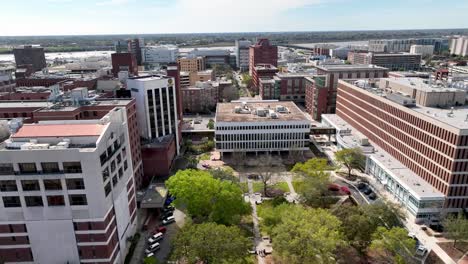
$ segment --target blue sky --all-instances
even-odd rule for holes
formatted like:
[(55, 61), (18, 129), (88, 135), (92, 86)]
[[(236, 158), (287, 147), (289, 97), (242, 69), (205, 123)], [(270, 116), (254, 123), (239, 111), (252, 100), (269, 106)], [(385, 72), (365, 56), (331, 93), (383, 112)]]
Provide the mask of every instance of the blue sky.
[(64, 35), (87, 34), (129, 34), (162, 33), (233, 32), (278, 31), (310, 31), (343, 30), (417, 29), (436, 28), (468, 28), (468, 0), (299, 0), (95, 0), (1, 0), (0, 36), (11, 35)]

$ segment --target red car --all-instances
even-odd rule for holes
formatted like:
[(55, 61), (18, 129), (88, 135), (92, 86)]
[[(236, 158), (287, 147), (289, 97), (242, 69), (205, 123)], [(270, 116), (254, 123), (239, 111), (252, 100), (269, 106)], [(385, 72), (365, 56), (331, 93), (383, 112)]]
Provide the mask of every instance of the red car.
[(332, 184), (328, 185), (328, 190), (333, 191), (338, 191), (340, 190), (340, 186), (337, 184)]
[(163, 226), (159, 226), (161, 227), (158, 227), (153, 230), (153, 234), (160, 233), (158, 232), (165, 233), (167, 230), (167, 228)]
[(343, 185), (340, 189), (341, 192), (346, 194), (347, 195), (351, 195), (351, 193), (348, 187), (344, 186)]

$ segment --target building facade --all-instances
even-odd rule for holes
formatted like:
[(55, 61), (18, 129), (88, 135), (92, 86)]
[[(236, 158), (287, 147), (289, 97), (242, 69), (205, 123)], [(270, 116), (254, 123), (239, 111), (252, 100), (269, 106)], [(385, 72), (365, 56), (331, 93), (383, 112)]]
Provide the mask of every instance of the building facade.
[(180, 58), (176, 61), (178, 62), (179, 70), (183, 72), (194, 72), (203, 71), (206, 69), (205, 64), (205, 59), (202, 57), (182, 57), (184, 58)]
[(142, 48), (142, 58), (143, 64), (154, 65), (159, 64), (163, 64), (176, 63), (178, 57), (179, 51), (177, 46), (169, 45), (163, 46), (146, 46)]
[(378, 53), (368, 52), (352, 51), (348, 53), (348, 61), (352, 64), (371, 64), (387, 68), (394, 71), (404, 71), (419, 70), (421, 66), (421, 61), (422, 57), (421, 54), (401, 53)]
[(138, 76), (138, 67), (137, 60), (135, 54), (131, 53), (113, 53), (112, 55), (111, 53), (112, 67), (112, 72), (115, 78), (116, 77), (117, 77), (119, 72), (127, 72), (132, 76)]
[(257, 92), (260, 86), (260, 80), (266, 78), (271, 78), (275, 76), (278, 72), (278, 68), (273, 65), (269, 64), (257, 64), (253, 69), (251, 73), (253, 84), (253, 88), (255, 92)]
[(236, 55), (236, 65), (238, 69), (242, 72), (248, 71), (249, 67), (249, 48), (252, 44), (252, 42), (248, 40), (236, 40), (235, 44), (236, 50), (235, 49)]
[[(277, 67), (278, 65), (278, 47), (272, 45), (268, 39), (259, 39), (255, 45), (250, 46), (249, 55), (249, 72), (252, 77), (256, 66), (259, 64), (268, 64)], [(258, 83), (257, 86), (258, 88)]]
[(2, 172), (2, 178), (0, 182), (0, 195), (2, 199), (0, 206), (0, 228), (1, 238), (0, 253), (2, 260), (11, 263), (123, 263), (128, 245), (127, 240), (136, 232), (136, 201), (128, 133), (126, 112), (125, 108), (117, 108), (100, 120), (93, 122), (71, 121), (48, 122), (23, 126), (6, 141), (0, 152)]
[(181, 89), (183, 98), (183, 109), (184, 113), (206, 113), (215, 110), (217, 102), (219, 101), (219, 85), (214, 82), (197, 82), (196, 85)]
[[(466, 121), (467, 112), (465, 106), (458, 106), (457, 101), (444, 99), (444, 95), (449, 89), (455, 99), (458, 95), (458, 91), (438, 86), (425, 80), (397, 78), (399, 79), (380, 79), (378, 85), (368, 81), (351, 82), (339, 81), (337, 115), (365, 136), (370, 141), (382, 149), (431, 186), (425, 192), (441, 192), (445, 197), (444, 207), (447, 212), (456, 212), (468, 208), (468, 175), (466, 171), (468, 164), (466, 146), (468, 138), (468, 128)], [(446, 103), (446, 107), (451, 105), (452, 109), (434, 107), (432, 101), (436, 99)], [(407, 86), (406, 91), (397, 86)], [(435, 206), (440, 209), (440, 203)], [(419, 91), (423, 96), (418, 95)]]
[(450, 54), (461, 56), (467, 56), (468, 54), (468, 36), (458, 36), (460, 37), (453, 38), (451, 39), (450, 48)]
[(369, 48), (368, 51), (373, 52), (397, 53), (400, 52), (409, 52), (412, 45), (429, 45), (433, 46), (436, 53), (440, 53), (448, 48), (448, 39), (438, 38), (422, 38), (420, 39), (395, 39), (373, 40), (369, 40), (368, 44)]
[(410, 53), (413, 54), (420, 54), (424, 57), (433, 55), (434, 51), (434, 46), (432, 45), (411, 45), (410, 49)]
[(143, 60), (142, 55), (142, 48), (145, 46), (143, 38), (133, 38), (135, 39), (131, 39), (127, 40), (128, 46), (128, 52), (129, 52), (135, 55), (137, 65), (142, 65)]
[(48, 66), (46, 62), (44, 49), (41, 47), (31, 46), (26, 45), (26, 46), (14, 48), (13, 53), (15, 58), (15, 62), (17, 66), (24, 65), (32, 65), (33, 71), (40, 71)]
[(250, 101), (244, 102), (218, 103), (216, 113), (215, 139), (216, 148), (221, 154), (237, 152), (247, 153), (272, 152), (306, 151), (309, 147), (310, 123), (298, 107), (292, 102), (262, 101)]
[(307, 113), (309, 113), (314, 120), (320, 120), (321, 115), (327, 113), (328, 109), (328, 104), (327, 106), (328, 98), (328, 94), (329, 88), (327, 85), (327, 75), (317, 75), (319, 76), (307, 77), (305, 79), (305, 104)]

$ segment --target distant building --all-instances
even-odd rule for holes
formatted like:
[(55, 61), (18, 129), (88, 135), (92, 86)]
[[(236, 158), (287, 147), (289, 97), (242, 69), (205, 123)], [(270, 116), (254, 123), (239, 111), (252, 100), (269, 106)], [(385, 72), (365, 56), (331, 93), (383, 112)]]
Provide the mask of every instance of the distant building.
[(298, 107), (292, 102), (258, 101), (248, 101), (244, 102), (218, 103), (216, 111), (215, 142), (217, 151), (223, 155), (236, 152), (247, 153), (278, 152), (305, 151), (309, 149), (310, 122)]
[(215, 73), (212, 69), (208, 70), (195, 72), (190, 72), (189, 75), (189, 83), (192, 87), (193, 86), (198, 82), (216, 81)]
[(188, 53), (188, 57), (203, 57), (204, 59), (204, 63), (205, 63), (204, 67), (211, 67), (215, 65), (230, 65), (230, 51), (225, 49), (200, 48), (196, 48)]
[(219, 93), (218, 84), (215, 82), (198, 82), (194, 85), (186, 88), (182, 88), (183, 102), (183, 109), (184, 113), (202, 113), (212, 111), (216, 108), (216, 105), (219, 99)]
[(399, 53), (380, 53), (366, 52), (350, 51), (348, 54), (348, 61), (352, 64), (371, 64), (387, 68), (391, 70), (397, 70), (406, 71), (415, 70), (419, 70), (421, 66), (421, 61), (422, 57), (421, 54)]
[(273, 78), (278, 71), (278, 68), (273, 65), (269, 64), (258, 64), (252, 69), (252, 73), (253, 87), (256, 92), (260, 86), (260, 79), (267, 78)]
[(297, 103), (303, 103), (305, 100), (305, 78), (312, 75), (304, 73), (278, 73), (272, 78), (264, 78), (266, 77), (260, 79), (259, 92), (260, 97), (264, 100), (272, 100), (289, 101), (293, 101)]
[(332, 58), (336, 58), (343, 59), (343, 60), (347, 59), (348, 55), (348, 52), (351, 50), (347, 47), (338, 47), (336, 48), (331, 48), (329, 51), (329, 56)]
[(31, 46), (26, 45), (22, 47), (13, 48), (13, 52), (15, 60), (17, 66), (24, 65), (31, 65), (34, 72), (35, 71), (40, 71), (48, 66), (46, 62), (44, 49), (41, 47)]
[(434, 46), (432, 45), (411, 45), (410, 49), (410, 53), (413, 54), (420, 54), (424, 57), (433, 55), (434, 51)]
[(138, 67), (136, 58), (134, 54), (132, 53), (113, 53), (112, 55), (111, 53), (112, 65), (112, 72), (115, 78), (116, 77), (117, 77), (119, 72), (128, 72), (130, 76), (137, 76), (138, 74)]
[(377, 53), (381, 52), (390, 53), (405, 52), (409, 52), (412, 45), (429, 45), (434, 46), (434, 52), (439, 53), (448, 48), (448, 40), (441, 38), (422, 38), (420, 39), (395, 39), (373, 40), (368, 40), (369, 47), (368, 51), (371, 52), (377, 52)]
[(236, 51), (235, 49), (236, 55), (236, 64), (238, 69), (242, 72), (247, 71), (249, 68), (249, 48), (252, 44), (252, 42), (248, 40), (236, 40), (235, 45), (236, 43)]
[(125, 53), (129, 52), (128, 45), (128, 41), (124, 40), (118, 40), (114, 42), (114, 49), (116, 53)]
[[(278, 47), (271, 45), (269, 39), (259, 39), (257, 43), (251, 46), (249, 52), (249, 72), (252, 77), (254, 73), (255, 67), (259, 64), (268, 64), (277, 67), (278, 65)], [(255, 86), (258, 88), (258, 81)]]
[(142, 65), (143, 61), (142, 54), (142, 48), (145, 46), (143, 38), (137, 38), (133, 39), (130, 39), (126, 42), (128, 42), (128, 52), (134, 54), (136, 59), (137, 65)]
[(181, 71), (180, 74), (180, 84), (181, 88), (185, 88), (190, 86), (191, 82), (190, 84), (190, 73), (188, 72)]
[(204, 57), (196, 57), (190, 56), (188, 57), (184, 57), (180, 58), (177, 60), (180, 71), (187, 72), (194, 72), (203, 71), (206, 69)]
[(142, 54), (143, 52), (142, 59), (144, 64), (148, 64), (152, 65), (157, 64), (163, 64), (176, 63), (179, 52), (177, 46), (170, 45), (166, 45), (164, 46), (148, 46), (142, 47)]
[(468, 36), (459, 36), (455, 38), (453, 38), (451, 39), (450, 50), (450, 54), (461, 56), (468, 56)]
[(320, 120), (322, 114), (326, 113), (330, 110), (329, 99), (329, 89), (327, 79), (332, 75), (319, 75), (317, 76), (313, 76), (305, 77), (305, 105), (307, 113), (309, 113), (314, 120)]

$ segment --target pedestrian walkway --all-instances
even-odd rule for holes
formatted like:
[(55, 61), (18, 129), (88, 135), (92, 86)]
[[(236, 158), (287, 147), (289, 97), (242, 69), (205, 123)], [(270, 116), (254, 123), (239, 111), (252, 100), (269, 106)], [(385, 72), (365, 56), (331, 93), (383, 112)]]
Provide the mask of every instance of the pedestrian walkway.
[(292, 173), (290, 173), (283, 175), (283, 179), (288, 185), (290, 192), (289, 196), (287, 198), (288, 201), (291, 202), (298, 203), (299, 201), (299, 196), (296, 192), (292, 183), (293, 175)]
[[(259, 226), (259, 220), (258, 218), (256, 205), (254, 199), (250, 199), (250, 202), (252, 209), (253, 227), (255, 242), (256, 251), (258, 252), (262, 250), (261, 243), (263, 242), (260, 231)], [(253, 197), (254, 195), (252, 181), (248, 179), (248, 186), (250, 197)], [(265, 259), (259, 255), (257, 253), (257, 256), (258, 264), (266, 264)]]

